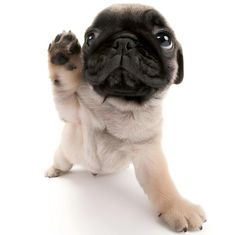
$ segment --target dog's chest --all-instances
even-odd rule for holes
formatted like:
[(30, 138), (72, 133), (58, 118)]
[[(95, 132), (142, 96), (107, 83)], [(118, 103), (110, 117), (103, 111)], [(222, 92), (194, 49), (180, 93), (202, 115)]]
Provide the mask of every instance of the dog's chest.
[(133, 149), (136, 144), (144, 144), (151, 140), (156, 135), (158, 126), (154, 120), (157, 118), (149, 113), (143, 114), (135, 112), (119, 112), (114, 110), (102, 109), (90, 109), (83, 105), (81, 105), (81, 120), (82, 124), (84, 156), (83, 157), (84, 164), (92, 171), (98, 173), (112, 173), (126, 166), (130, 163), (132, 157)]
[(83, 155), (80, 159), (80, 163), (94, 173), (103, 174), (112, 173), (117, 171), (128, 165), (130, 161), (130, 152), (131, 146), (127, 144), (123, 141), (113, 136), (107, 132), (107, 129), (103, 122), (97, 119), (91, 111), (81, 105), (81, 115), (83, 146)]
[(102, 121), (105, 126), (106, 132), (115, 137), (128, 143), (135, 143), (133, 144), (143, 143), (147, 141), (155, 136), (157, 131), (157, 126), (155, 122), (156, 121), (154, 115), (146, 112), (139, 112), (135, 111), (121, 112), (115, 110), (111, 110), (113, 111), (102, 113)]

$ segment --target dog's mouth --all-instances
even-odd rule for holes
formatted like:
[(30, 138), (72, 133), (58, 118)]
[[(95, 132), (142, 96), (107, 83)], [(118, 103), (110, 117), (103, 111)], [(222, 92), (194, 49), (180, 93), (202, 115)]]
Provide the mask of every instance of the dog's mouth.
[(136, 79), (135, 75), (128, 71), (122, 68), (117, 68), (107, 76), (107, 77), (102, 84), (96, 85), (93, 86), (95, 91), (106, 98), (109, 97), (119, 97), (129, 101), (136, 101), (140, 103), (146, 100), (153, 94), (156, 89), (150, 87), (145, 84), (139, 80), (136, 80)]

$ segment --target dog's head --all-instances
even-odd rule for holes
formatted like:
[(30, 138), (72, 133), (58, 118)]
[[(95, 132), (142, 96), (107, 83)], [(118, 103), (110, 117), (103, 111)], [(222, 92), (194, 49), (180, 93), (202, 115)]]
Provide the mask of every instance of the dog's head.
[(83, 72), (84, 78), (94, 89), (97, 93), (105, 98), (110, 97), (116, 97), (123, 100), (133, 102), (140, 104), (163, 92), (172, 83), (179, 84), (183, 78), (183, 58), (181, 48), (175, 37), (174, 33), (168, 25), (165, 20), (157, 11), (150, 7), (139, 5), (114, 5), (102, 11), (95, 19), (93, 23), (87, 30), (83, 47)]

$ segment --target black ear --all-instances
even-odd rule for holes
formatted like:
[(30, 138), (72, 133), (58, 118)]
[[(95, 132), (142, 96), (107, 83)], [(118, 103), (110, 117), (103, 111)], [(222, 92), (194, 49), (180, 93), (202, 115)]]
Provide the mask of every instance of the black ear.
[(176, 84), (178, 84), (182, 82), (184, 74), (184, 67), (183, 56), (182, 49), (180, 46), (177, 52), (177, 59), (178, 69), (176, 78), (174, 82)]

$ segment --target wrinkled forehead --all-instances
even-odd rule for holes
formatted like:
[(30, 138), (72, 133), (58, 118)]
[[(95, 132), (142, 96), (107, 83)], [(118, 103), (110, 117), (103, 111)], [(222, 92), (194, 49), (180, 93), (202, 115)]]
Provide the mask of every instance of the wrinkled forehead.
[(121, 28), (126, 29), (135, 27), (139, 29), (142, 28), (146, 29), (147, 28), (151, 28), (154, 26), (158, 26), (162, 28), (167, 27), (167, 24), (164, 18), (154, 9), (148, 6), (139, 5), (135, 4), (136, 5), (120, 4), (116, 4), (101, 11), (95, 19), (91, 27), (100, 29), (104, 30), (106, 28)]

